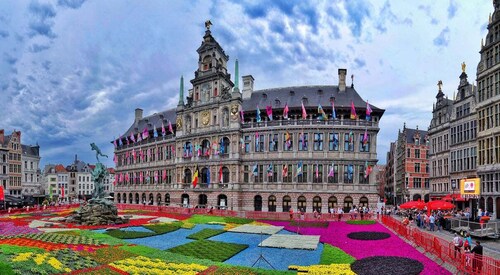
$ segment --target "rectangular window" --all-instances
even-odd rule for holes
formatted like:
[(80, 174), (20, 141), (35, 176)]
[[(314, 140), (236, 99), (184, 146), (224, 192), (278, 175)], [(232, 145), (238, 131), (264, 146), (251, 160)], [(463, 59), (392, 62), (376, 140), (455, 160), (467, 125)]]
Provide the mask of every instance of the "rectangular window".
[(249, 181), (249, 166), (247, 165), (242, 166), (244, 167), (243, 172), (243, 181), (244, 183), (248, 183)]
[(420, 149), (415, 149), (415, 158), (418, 158), (416, 159), (420, 158)]
[(249, 153), (250, 151), (250, 146), (251, 140), (250, 136), (246, 135), (244, 138), (244, 151), (245, 153)]
[(415, 171), (416, 173), (420, 173), (420, 163), (415, 163)]
[(344, 133), (344, 151), (354, 151), (354, 135), (351, 131), (350, 133)]
[(407, 150), (407, 157), (410, 158), (411, 156), (411, 150), (409, 147)]
[(360, 133), (359, 140), (359, 151), (362, 152), (369, 152), (370, 150), (370, 135), (368, 134), (366, 135), (366, 139), (364, 134), (365, 133), (361, 134)]
[(293, 149), (293, 135), (287, 132), (283, 134), (283, 151), (292, 151)]
[[(291, 165), (287, 165), (287, 172), (286, 176), (283, 177), (283, 182), (287, 182), (288, 183), (292, 182), (293, 176), (293, 166)], [(283, 170), (283, 167), (282, 168)]]
[(338, 151), (339, 149), (339, 134), (337, 133), (329, 133), (329, 150), (332, 151)]
[(364, 165), (360, 165), (359, 168), (358, 175), (359, 179), (359, 183), (361, 184), (365, 184), (368, 183), (368, 177), (369, 176), (365, 177), (365, 169), (366, 169)]
[(418, 189), (422, 188), (421, 182), (421, 178), (414, 178), (414, 188), (420, 188)]
[(305, 164), (303, 164), (302, 171), (302, 175), (300, 175), (297, 177), (297, 181), (300, 183), (306, 183), (307, 181), (307, 170), (308, 166)]
[(331, 183), (338, 183), (338, 169), (339, 169), (338, 165), (333, 165), (333, 176), (331, 176), (332, 172), (331, 174), (332, 165), (329, 165), (328, 168), (328, 182)]
[(313, 166), (313, 183), (322, 183), (323, 181), (323, 165), (321, 164), (316, 164), (314, 165)]
[(278, 149), (278, 134), (269, 134), (269, 151), (272, 152), (277, 151)]
[(344, 165), (344, 183), (353, 183), (353, 176), (354, 172), (353, 169), (353, 165), (349, 164), (350, 165)]
[(273, 183), (278, 181), (277, 174), (278, 176), (277, 165), (271, 165), (271, 169), (273, 169), (269, 171), (269, 165), (267, 165), (267, 169), (266, 173), (267, 175), (267, 179), (269, 183)]
[(308, 149), (308, 133), (299, 133), (299, 139), (298, 150), (301, 151), (307, 151)]
[(314, 151), (322, 151), (323, 149), (323, 133), (314, 133)]

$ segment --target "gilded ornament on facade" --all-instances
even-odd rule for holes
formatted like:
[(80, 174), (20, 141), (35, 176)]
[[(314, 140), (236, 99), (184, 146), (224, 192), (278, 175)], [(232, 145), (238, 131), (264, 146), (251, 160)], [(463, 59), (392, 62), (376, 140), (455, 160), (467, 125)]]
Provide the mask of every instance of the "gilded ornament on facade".
[(209, 123), (210, 118), (210, 114), (209, 111), (203, 111), (201, 115), (202, 117), (202, 121), (203, 125), (208, 125)]
[(176, 122), (177, 129), (180, 129), (182, 126), (182, 119), (181, 117), (177, 117)]
[(233, 104), (231, 107), (231, 111), (232, 119), (235, 120), (238, 118), (238, 112), (239, 108), (238, 104)]

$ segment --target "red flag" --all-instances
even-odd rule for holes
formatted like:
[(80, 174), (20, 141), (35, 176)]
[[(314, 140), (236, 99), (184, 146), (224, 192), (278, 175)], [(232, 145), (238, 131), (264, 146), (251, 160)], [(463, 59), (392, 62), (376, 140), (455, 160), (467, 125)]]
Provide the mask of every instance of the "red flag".
[(269, 120), (272, 121), (273, 119), (272, 106), (266, 106), (266, 110)]
[(0, 183), (0, 200), (4, 200), (5, 199), (4, 196), (4, 190), (2, 185)]
[(307, 119), (307, 113), (303, 103), (302, 101), (302, 117), (303, 119)]
[(166, 168), (165, 170), (164, 168), (162, 179), (165, 180), (166, 180), (167, 174)]
[(197, 185), (198, 181), (198, 169), (196, 168), (193, 179), (192, 180), (193, 187), (194, 189)]
[(173, 134), (174, 133), (172, 125), (170, 121), (169, 120), (168, 129), (169, 127), (169, 132), (171, 132)]
[(163, 121), (162, 122), (162, 136), (165, 136), (166, 134), (166, 129), (165, 129)]
[(223, 170), (222, 165), (219, 170), (219, 181), (222, 185), (223, 181)]
[(288, 165), (284, 164), (286, 165), (283, 165), (282, 174), (283, 177), (287, 177), (288, 175)]
[(64, 185), (62, 185), (61, 190), (61, 198), (64, 198), (64, 194), (65, 188), (64, 190)]
[(286, 102), (283, 112), (283, 117), (284, 119), (288, 119), (288, 116), (289, 108)]
[(357, 116), (356, 113), (355, 107), (353, 101), (351, 101), (351, 111), (350, 118), (352, 119), (356, 119)]

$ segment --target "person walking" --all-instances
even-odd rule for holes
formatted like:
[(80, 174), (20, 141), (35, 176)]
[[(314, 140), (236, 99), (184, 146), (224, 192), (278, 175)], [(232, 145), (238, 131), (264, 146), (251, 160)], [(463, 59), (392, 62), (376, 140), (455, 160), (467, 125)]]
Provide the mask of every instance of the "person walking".
[(480, 243), (480, 241), (476, 241), (476, 245), (475, 246), (471, 251), (472, 254), (473, 252), (473, 263), (472, 261), (473, 272), (475, 273), (477, 272), (478, 274), (481, 273), (482, 265), (483, 248)]
[(431, 216), (429, 218), (430, 231), (434, 231), (435, 222), (435, 218), (434, 214), (431, 214)]
[(461, 237), (456, 233), (455, 232), (453, 240), (454, 248), (454, 254), (455, 258), (457, 258), (457, 254), (460, 255), (461, 253), (461, 248), (463, 245), (463, 241)]

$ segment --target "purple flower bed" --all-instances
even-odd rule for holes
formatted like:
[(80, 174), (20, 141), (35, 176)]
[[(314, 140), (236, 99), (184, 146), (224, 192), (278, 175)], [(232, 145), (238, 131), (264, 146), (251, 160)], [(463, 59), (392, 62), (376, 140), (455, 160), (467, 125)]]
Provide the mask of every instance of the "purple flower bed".
[[(320, 241), (340, 248), (357, 259), (361, 259), (373, 256), (395, 256), (404, 257), (416, 260), (420, 262), (424, 265), (424, 271), (420, 274), (452, 274), (440, 266), (410, 245), (405, 242), (396, 235), (380, 224), (378, 223), (371, 225), (351, 225), (344, 222), (331, 222), (328, 228), (300, 228), (300, 234), (309, 235), (321, 235)], [(371, 241), (365, 240), (354, 240), (347, 237), (350, 232), (360, 232), (362, 231), (368, 231), (389, 233), (390, 237), (388, 239)], [(270, 224), (278, 226), (285, 226), (286, 230), (294, 231), (295, 227), (288, 226), (289, 222), (265, 221)]]
[(31, 228), (28, 226), (17, 226), (12, 222), (0, 222), (0, 236), (15, 235), (21, 234), (36, 233), (41, 233), (41, 231), (36, 228)]

